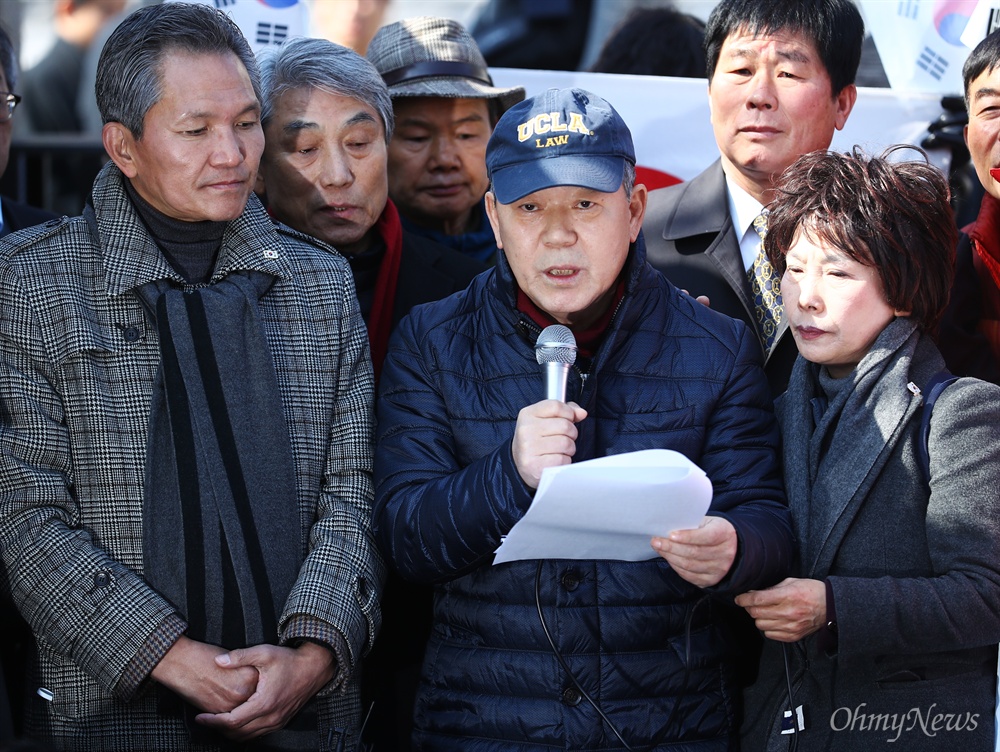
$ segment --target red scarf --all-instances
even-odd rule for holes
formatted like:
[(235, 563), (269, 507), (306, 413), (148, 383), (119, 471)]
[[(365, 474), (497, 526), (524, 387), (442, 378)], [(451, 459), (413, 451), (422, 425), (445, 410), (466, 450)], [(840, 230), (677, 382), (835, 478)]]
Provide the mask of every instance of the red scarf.
[[(611, 304), (603, 315), (590, 326), (585, 329), (574, 329), (570, 327), (575, 337), (579, 355), (588, 358), (593, 357), (624, 294), (625, 287), (624, 278), (619, 278)], [(539, 326), (543, 329), (550, 325), (559, 323), (547, 313), (538, 308), (534, 302), (518, 287), (516, 307), (519, 311), (526, 314)]]
[(387, 200), (386, 205), (375, 226), (386, 247), (385, 254), (379, 269), (368, 325), (368, 329), (375, 380), (378, 384), (382, 365), (387, 353), (388, 342), (392, 329), (394, 304), (402, 255), (403, 230), (398, 212), (391, 200)]
[(979, 324), (979, 328), (989, 342), (996, 356), (1000, 358), (1000, 202), (988, 193), (984, 195), (976, 221), (962, 229), (970, 237), (975, 253), (973, 263), (978, 275), (983, 304), (983, 309)]

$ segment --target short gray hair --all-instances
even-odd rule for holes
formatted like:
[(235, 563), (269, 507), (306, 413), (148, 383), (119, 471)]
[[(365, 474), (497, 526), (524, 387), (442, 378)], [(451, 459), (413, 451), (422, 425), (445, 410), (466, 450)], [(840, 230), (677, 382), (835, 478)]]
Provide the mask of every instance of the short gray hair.
[(636, 180), (636, 168), (634, 164), (626, 160), (624, 170), (622, 185), (627, 199), (631, 199)]
[(388, 88), (372, 63), (351, 49), (323, 39), (309, 38), (295, 38), (287, 41), (280, 47), (263, 51), (259, 60), (262, 88), (262, 124), (266, 126), (274, 114), (275, 103), (284, 92), (297, 89), (315, 89), (356, 100), (374, 109), (379, 115), (383, 124), (387, 144), (391, 138), (394, 126), (394, 116)]
[(261, 101), (259, 72), (252, 50), (236, 24), (224, 13), (206, 5), (181, 2), (169, 2), (139, 9), (127, 16), (114, 31), (103, 48), (98, 64), (95, 90), (97, 102), (103, 123), (118, 122), (127, 128), (136, 139), (141, 139), (145, 115), (162, 97), (161, 67), (166, 53), (177, 50), (198, 54), (234, 54), (247, 70), (256, 98)]

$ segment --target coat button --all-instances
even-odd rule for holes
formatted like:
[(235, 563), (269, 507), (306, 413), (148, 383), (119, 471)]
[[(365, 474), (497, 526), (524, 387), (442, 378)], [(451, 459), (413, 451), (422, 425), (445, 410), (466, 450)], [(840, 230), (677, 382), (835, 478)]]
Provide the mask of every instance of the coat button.
[(106, 571), (99, 571), (94, 576), (94, 585), (99, 588), (107, 588), (111, 583), (111, 575)]
[(575, 707), (582, 701), (582, 694), (574, 687), (570, 686), (565, 688), (562, 693), (561, 700), (566, 706)]
[(572, 570), (569, 570), (562, 575), (561, 580), (561, 584), (566, 590), (571, 592), (577, 589), (581, 581), (578, 573)]
[(133, 343), (137, 341), (141, 338), (141, 332), (139, 328), (134, 326), (128, 326), (122, 332), (124, 340), (129, 343)]

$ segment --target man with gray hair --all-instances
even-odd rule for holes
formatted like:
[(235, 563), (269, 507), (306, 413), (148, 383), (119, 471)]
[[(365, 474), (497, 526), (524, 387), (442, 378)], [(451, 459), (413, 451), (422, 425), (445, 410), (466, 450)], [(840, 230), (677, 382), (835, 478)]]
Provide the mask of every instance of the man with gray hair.
[(465, 288), (471, 279), (487, 265), (403, 229), (397, 209), (388, 198), (387, 149), (394, 126), (392, 103), (386, 86), (372, 64), (352, 50), (323, 39), (296, 38), (260, 57), (265, 143), (257, 185), (273, 217), (333, 246), (349, 260), (362, 315), (367, 325), (377, 379), (391, 331), (412, 306), (439, 299)]
[(110, 164), (98, 175), (85, 215), (16, 236), (0, 253), (0, 501), (0, 539), (4, 579), (38, 644), (30, 684), (39, 689), (29, 713), (29, 735), (56, 748), (173, 750), (250, 749), (354, 749), (359, 731), (358, 662), (377, 634), (383, 566), (371, 535), (372, 377), (368, 346), (346, 263), (328, 247), (271, 221), (252, 192), (263, 143), (257, 63), (237, 27), (223, 14), (202, 4), (170, 3), (142, 8), (124, 21), (106, 43), (98, 68), (97, 97)]

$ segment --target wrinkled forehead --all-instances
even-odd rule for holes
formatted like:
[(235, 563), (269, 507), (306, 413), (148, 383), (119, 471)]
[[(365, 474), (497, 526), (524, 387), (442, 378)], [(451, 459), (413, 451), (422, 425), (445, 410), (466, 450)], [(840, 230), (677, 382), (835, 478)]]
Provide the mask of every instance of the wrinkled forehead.
[(334, 131), (370, 124), (378, 129), (380, 137), (386, 133), (386, 125), (380, 112), (370, 103), (351, 95), (317, 85), (293, 86), (283, 91), (270, 103), (273, 109), (268, 121), (277, 125), (285, 132), (316, 130)]
[(194, 49), (182, 44), (168, 44), (163, 47), (154, 58), (153, 63), (158, 82), (162, 84), (170, 77), (170, 82), (183, 86), (189, 75), (196, 71), (209, 71), (221, 69), (222, 65), (235, 61), (241, 74), (247, 76), (247, 82), (251, 81), (250, 74), (244, 63), (234, 51), (228, 49), (210, 50)]
[(779, 49), (789, 49), (794, 48), (803, 51), (813, 59), (820, 60), (816, 41), (803, 29), (794, 26), (768, 27), (761, 24), (752, 25), (746, 24), (737, 27), (727, 35), (723, 43), (723, 48), (728, 51), (750, 43), (757, 45), (774, 43)]
[(168, 90), (187, 96), (209, 96), (230, 99), (241, 96), (245, 93), (235, 89), (246, 86), (247, 105), (260, 109), (260, 103), (255, 81), (238, 55), (230, 50), (195, 50), (182, 46), (173, 46), (162, 49), (154, 64), (157, 93), (154, 104), (162, 99)]
[(998, 59), (986, 67), (968, 82), (968, 87), (965, 93), (966, 99), (970, 102), (974, 102), (978, 94), (981, 95), (985, 92), (986, 94), (993, 95), (1000, 91), (1000, 59)]

